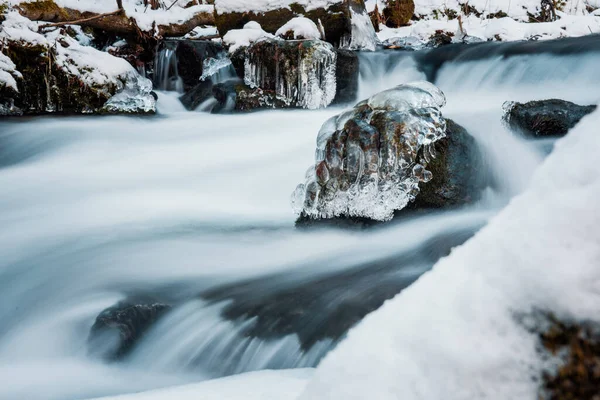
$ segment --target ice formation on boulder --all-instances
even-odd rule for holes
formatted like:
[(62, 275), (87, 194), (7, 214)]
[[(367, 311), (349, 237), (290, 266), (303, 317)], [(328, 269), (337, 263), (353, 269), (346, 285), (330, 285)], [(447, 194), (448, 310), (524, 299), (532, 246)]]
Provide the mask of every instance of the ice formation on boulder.
[(336, 67), (337, 55), (332, 45), (322, 41), (296, 41), (262, 40), (255, 43), (246, 50), (244, 77), (245, 83), (252, 88), (259, 88), (263, 90), (273, 91), (277, 97), (289, 105), (312, 109), (327, 107), (333, 100), (336, 93)]
[(132, 114), (151, 114), (156, 112), (156, 99), (152, 93), (152, 82), (147, 78), (137, 75), (132, 74), (126, 82), (124, 87), (116, 94), (109, 99), (104, 105), (103, 110), (109, 113)]
[(445, 96), (438, 88), (427, 82), (417, 82), (401, 85), (377, 94), (359, 103), (351, 110), (334, 117), (324, 123), (317, 137), (315, 164), (308, 169), (304, 182), (298, 186), (292, 195), (292, 207), (297, 215), (316, 219), (342, 216), (370, 218), (376, 220), (390, 220), (394, 211), (404, 208), (419, 193), (419, 182), (429, 182), (433, 174), (425, 168), (435, 155), (433, 143), (445, 136), (446, 124), (440, 110), (445, 104)]

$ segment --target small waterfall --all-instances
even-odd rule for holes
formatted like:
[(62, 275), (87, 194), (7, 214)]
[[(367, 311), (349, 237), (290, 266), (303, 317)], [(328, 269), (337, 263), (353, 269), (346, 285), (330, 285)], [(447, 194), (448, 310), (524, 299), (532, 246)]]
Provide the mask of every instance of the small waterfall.
[(157, 52), (154, 65), (154, 88), (159, 90), (168, 91), (176, 91), (183, 94), (183, 82), (179, 75), (178, 71), (176, 50), (177, 46), (177, 42), (171, 41), (165, 41), (164, 45), (161, 50)]
[(232, 321), (224, 320), (221, 316), (225, 303), (211, 305), (199, 300), (194, 300), (183, 305), (159, 322), (146, 337), (131, 357), (130, 362), (140, 365), (149, 365), (159, 370), (171, 371), (197, 369), (209, 376), (216, 377), (266, 369), (281, 369), (315, 367), (318, 363), (333, 346), (333, 340), (325, 339), (314, 344), (308, 351), (304, 351), (296, 334), (280, 338), (264, 339), (252, 337), (245, 334), (257, 320)]

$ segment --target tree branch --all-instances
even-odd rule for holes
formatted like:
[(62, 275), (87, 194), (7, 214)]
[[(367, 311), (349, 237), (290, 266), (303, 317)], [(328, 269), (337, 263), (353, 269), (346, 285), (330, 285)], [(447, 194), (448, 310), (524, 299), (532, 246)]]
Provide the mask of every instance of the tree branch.
[(91, 17), (72, 21), (66, 21), (41, 25), (39, 26), (39, 30), (52, 27), (57, 27), (67, 25), (79, 25), (99, 19), (120, 14), (124, 11), (122, 8), (118, 9), (118, 10), (108, 13), (99, 14)]

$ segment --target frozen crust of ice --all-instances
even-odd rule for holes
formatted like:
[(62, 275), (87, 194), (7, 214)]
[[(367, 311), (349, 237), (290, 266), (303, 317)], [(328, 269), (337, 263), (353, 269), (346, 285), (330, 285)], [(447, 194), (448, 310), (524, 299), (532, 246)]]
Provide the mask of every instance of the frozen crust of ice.
[(419, 182), (429, 182), (432, 178), (432, 173), (426, 169), (427, 164), (435, 154), (432, 144), (445, 136), (446, 125), (440, 109), (445, 105), (445, 97), (438, 88), (428, 82), (416, 82), (398, 86), (394, 88), (377, 94), (357, 104), (354, 109), (343, 113), (326, 121), (318, 134), (314, 165), (307, 170), (304, 182), (299, 185), (291, 196), (292, 207), (296, 215), (317, 219), (343, 216), (354, 217), (364, 217), (376, 220), (390, 220), (394, 211), (404, 208), (419, 193)]

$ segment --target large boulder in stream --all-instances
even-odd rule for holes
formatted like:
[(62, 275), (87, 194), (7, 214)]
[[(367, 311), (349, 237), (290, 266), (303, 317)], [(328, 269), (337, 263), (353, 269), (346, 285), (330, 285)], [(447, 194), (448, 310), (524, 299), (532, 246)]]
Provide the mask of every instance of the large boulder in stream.
[(363, 0), (330, 0), (326, 2), (317, 2), (310, 0), (286, 0), (275, 2), (240, 2), (236, 0), (215, 0), (215, 19), (217, 27), (221, 35), (225, 35), (231, 30), (240, 29), (250, 21), (258, 22), (267, 33), (274, 34), (291, 20), (297, 17), (306, 17), (315, 23), (322, 32), (323, 39), (337, 47), (343, 47), (351, 49), (374, 50), (377, 42), (374, 29), (368, 14)]
[(92, 354), (110, 360), (120, 359), (128, 354), (153, 324), (173, 308), (169, 305), (158, 302), (144, 302), (128, 300), (117, 304), (101, 312), (97, 317), (90, 331), (88, 339), (88, 346)]
[(412, 204), (412, 208), (436, 208), (463, 205), (473, 200), (479, 189), (475, 173), (479, 165), (475, 142), (465, 130), (442, 116), (441, 108), (445, 103), (445, 96), (438, 88), (427, 82), (414, 82), (383, 91), (358, 104), (351, 110), (334, 117), (324, 123), (318, 135), (315, 164), (308, 169), (304, 182), (297, 187), (292, 196), (292, 206), (299, 218), (298, 223), (304, 223), (324, 219), (366, 219), (376, 221), (390, 221), (396, 212)]
[(503, 108), (505, 113), (503, 119), (511, 129), (527, 136), (536, 137), (552, 137), (563, 136), (581, 120), (585, 116), (596, 110), (597, 105), (582, 106), (568, 101), (556, 99), (551, 99), (547, 100), (531, 101), (526, 103), (508, 102), (504, 103)]
[(155, 98), (151, 92), (152, 84), (148, 79), (141, 77), (133, 67), (126, 61), (91, 47), (80, 44), (71, 30), (56, 29), (43, 35), (38, 33), (37, 25), (11, 10), (0, 28), (0, 40), (4, 43), (0, 60), (0, 115), (9, 115), (59, 113), (63, 114), (86, 113), (131, 113), (142, 114), (155, 112)]

